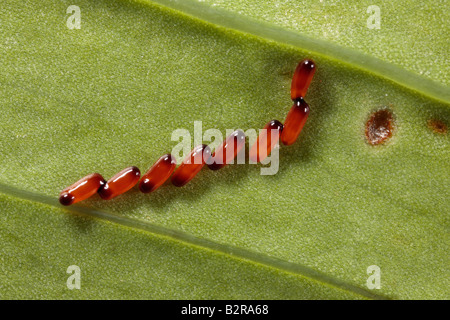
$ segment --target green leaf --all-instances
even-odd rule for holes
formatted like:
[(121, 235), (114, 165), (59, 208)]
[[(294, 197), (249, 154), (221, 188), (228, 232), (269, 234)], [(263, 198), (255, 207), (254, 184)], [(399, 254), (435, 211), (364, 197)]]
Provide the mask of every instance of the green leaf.
[[(448, 86), (450, 82), (450, 66), (447, 61), (447, 55), (449, 48), (447, 35), (449, 28), (446, 22), (450, 18), (450, 14), (445, 5), (436, 5), (436, 2), (427, 1), (413, 2), (405, 0), (375, 3), (370, 0), (360, 0), (350, 2), (335, 0), (318, 1), (302, 0), (289, 1), (271, 0), (264, 1), (256, 0), (203, 0), (199, 1), (191, 0), (180, 1), (174, 0), (156, 0), (156, 2), (173, 7), (214, 22), (258, 34), (266, 38), (270, 37), (277, 41), (286, 42), (304, 48), (318, 48), (322, 54), (326, 53), (369, 69), (373, 72), (386, 77), (402, 77), (388, 72), (393, 69), (401, 73), (403, 68), (422, 77), (412, 77), (417, 81), (431, 80)], [(366, 26), (373, 23), (374, 5), (379, 8), (380, 29), (372, 29)], [(403, 76), (403, 85), (413, 81)], [(442, 91), (447, 87), (437, 85)], [(389, 62), (385, 67), (380, 61)], [(417, 83), (418, 90), (421, 84)]]
[[(0, 123), (0, 199), (3, 210), (0, 219), (0, 298), (216, 298), (283, 299), (448, 298), (448, 277), (449, 137), (431, 130), (428, 120), (438, 120), (447, 126), (450, 119), (448, 77), (445, 19), (430, 20), (425, 31), (419, 28), (418, 36), (430, 32), (432, 37), (418, 48), (410, 47), (417, 38), (404, 37), (395, 26), (414, 21), (414, 13), (432, 17), (436, 11), (402, 10), (396, 14), (397, 25), (387, 18), (379, 31), (355, 28), (364, 32), (332, 38), (318, 34), (323, 30), (333, 31), (339, 20), (350, 30), (351, 21), (365, 23), (367, 2), (342, 8), (326, 7), (318, 13), (335, 17), (321, 30), (321, 20), (307, 20), (308, 29), (296, 30), (294, 3), (291, 11), (272, 9), (262, 1), (202, 3), (160, 0), (170, 8), (147, 1), (76, 1), (81, 11), (81, 28), (71, 30), (66, 26), (68, 1), (41, 1), (38, 8), (32, 1), (7, 1), (0, 13), (0, 104), (2, 112)], [(312, 110), (306, 126), (295, 146), (280, 147), (280, 169), (275, 176), (260, 175), (260, 165), (231, 165), (217, 172), (204, 170), (183, 189), (167, 184), (153, 194), (140, 194), (136, 189), (105, 203), (98, 196), (65, 209), (56, 201), (60, 190), (87, 174), (96, 171), (107, 177), (132, 164), (145, 171), (158, 157), (178, 144), (170, 139), (174, 129), (185, 128), (193, 134), (193, 121), (202, 121), (203, 129), (261, 128), (270, 119), (283, 120), (291, 105), (289, 87), (295, 65), (306, 56), (315, 60), (318, 68), (306, 98)], [(394, 136), (384, 145), (372, 146), (365, 141), (364, 126), (372, 111), (387, 106), (395, 116)], [(367, 289), (367, 268), (373, 264), (381, 268), (381, 290)], [(69, 265), (81, 267), (81, 290), (69, 290), (66, 285)], [(438, 51), (430, 65), (423, 54), (423, 45)], [(304, 1), (305, 17), (319, 7)], [(372, 31), (385, 39), (367, 45)], [(399, 59), (399, 48), (405, 49), (404, 60)]]

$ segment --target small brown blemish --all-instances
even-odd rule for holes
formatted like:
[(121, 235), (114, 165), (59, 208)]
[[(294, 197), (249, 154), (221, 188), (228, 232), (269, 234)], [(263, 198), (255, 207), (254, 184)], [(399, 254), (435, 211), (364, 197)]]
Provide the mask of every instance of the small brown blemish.
[(443, 122), (439, 120), (435, 119), (432, 119), (427, 122), (430, 129), (434, 131), (433, 132), (440, 134), (446, 134), (448, 130), (448, 129), (447, 125)]
[(372, 145), (377, 145), (382, 143), (389, 139), (392, 135), (394, 127), (394, 120), (392, 112), (387, 109), (382, 109), (372, 113), (366, 123), (365, 129), (365, 133), (368, 143)]

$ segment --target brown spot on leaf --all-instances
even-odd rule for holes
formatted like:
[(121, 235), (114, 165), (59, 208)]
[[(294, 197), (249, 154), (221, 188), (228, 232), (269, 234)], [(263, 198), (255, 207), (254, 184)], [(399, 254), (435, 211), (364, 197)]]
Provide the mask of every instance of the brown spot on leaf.
[(446, 134), (448, 130), (448, 129), (447, 125), (443, 122), (439, 120), (433, 119), (429, 120), (428, 121), (428, 125), (431, 130), (433, 130), (433, 132), (441, 134)]
[(377, 145), (382, 143), (389, 139), (392, 135), (394, 127), (394, 121), (392, 112), (387, 109), (382, 109), (372, 113), (366, 123), (365, 129), (365, 133), (368, 143), (372, 145)]

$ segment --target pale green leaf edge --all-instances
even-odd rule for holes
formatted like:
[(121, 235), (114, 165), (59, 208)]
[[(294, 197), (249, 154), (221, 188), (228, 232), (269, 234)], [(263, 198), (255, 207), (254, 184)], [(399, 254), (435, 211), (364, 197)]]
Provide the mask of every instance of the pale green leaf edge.
[(413, 91), (429, 98), (449, 104), (450, 102), (450, 91), (448, 87), (444, 85), (422, 77), (395, 65), (355, 50), (351, 49), (320, 39), (313, 39), (296, 32), (269, 23), (258, 21), (248, 17), (239, 16), (235, 14), (220, 8), (208, 6), (193, 0), (133, 0), (142, 3), (147, 4), (150, 2), (157, 3), (165, 7), (214, 25), (223, 27), (282, 44), (310, 51), (314, 53), (364, 71), (372, 73), (379, 77), (384, 78)]

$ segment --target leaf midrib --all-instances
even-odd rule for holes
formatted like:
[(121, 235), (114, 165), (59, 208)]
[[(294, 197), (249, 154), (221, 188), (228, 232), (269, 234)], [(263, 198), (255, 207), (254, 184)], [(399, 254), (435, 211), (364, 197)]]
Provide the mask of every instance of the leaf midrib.
[[(284, 272), (300, 276), (318, 283), (323, 286), (335, 288), (345, 292), (349, 292), (367, 299), (383, 300), (391, 298), (379, 294), (375, 294), (369, 291), (343, 281), (336, 279), (310, 268), (299, 264), (290, 262), (264, 254), (241, 248), (216, 242), (208, 239), (197, 237), (188, 233), (172, 229), (148, 222), (117, 215), (106, 211), (74, 205), (64, 209), (72, 213), (79, 214), (104, 221), (108, 221), (131, 229), (149, 232), (155, 235), (166, 238), (203, 249), (226, 255), (233, 258), (242, 259), (251, 263), (258, 264)], [(20, 189), (0, 183), (0, 193), (20, 199), (48, 206), (55, 207), (61, 210), (61, 206), (57, 200), (52, 197)]]

